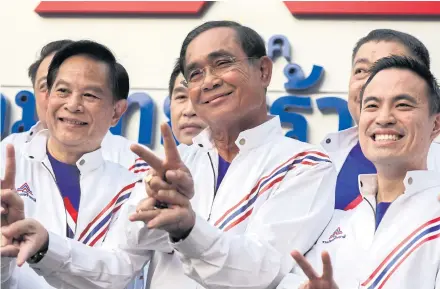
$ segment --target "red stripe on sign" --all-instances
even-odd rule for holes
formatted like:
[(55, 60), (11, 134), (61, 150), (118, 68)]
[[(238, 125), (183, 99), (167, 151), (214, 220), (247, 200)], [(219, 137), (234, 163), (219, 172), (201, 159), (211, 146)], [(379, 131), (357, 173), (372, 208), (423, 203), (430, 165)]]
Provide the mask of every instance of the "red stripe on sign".
[(185, 15), (194, 15), (199, 13), (207, 3), (206, 1), (40, 1), (39, 4), (34, 11), (40, 14), (111, 14), (115, 15), (120, 14), (141, 14), (164, 15), (170, 14)]
[(396, 15), (431, 16), (440, 15), (440, 1), (283, 1), (291, 13), (298, 16), (302, 15), (306, 16), (319, 15), (329, 16), (346, 15), (373, 16), (385, 15), (389, 16)]

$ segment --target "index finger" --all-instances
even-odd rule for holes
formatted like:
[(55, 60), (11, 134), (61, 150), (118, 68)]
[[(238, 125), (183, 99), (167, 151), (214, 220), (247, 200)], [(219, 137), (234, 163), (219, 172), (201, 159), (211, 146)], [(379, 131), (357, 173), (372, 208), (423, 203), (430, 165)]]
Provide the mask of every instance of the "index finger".
[(330, 257), (327, 251), (323, 251), (321, 257), (322, 257), (323, 267), (323, 276), (321, 276), (325, 279), (329, 279), (327, 280), (332, 281), (333, 277), (333, 271)]
[(151, 167), (156, 171), (159, 172), (164, 172), (163, 163), (163, 161), (158, 157), (150, 150), (138, 144), (133, 144), (129, 147), (133, 152), (141, 158)]
[(318, 279), (318, 277), (315, 271), (311, 265), (305, 258), (302, 254), (295, 250), (291, 252), (291, 255), (296, 262), (303, 271), (304, 273), (311, 281), (314, 280)]
[(180, 155), (177, 149), (176, 143), (173, 136), (171, 129), (167, 123), (163, 123), (161, 126), (161, 131), (163, 139), (163, 145), (165, 150), (166, 160), (167, 164), (171, 164), (171, 167), (166, 169), (177, 168), (178, 168), (178, 164), (181, 163)]
[(5, 171), (5, 175), (4, 178), (1, 183), (1, 189), (15, 189), (15, 183), (16, 167), (15, 156), (15, 152), (14, 148), (12, 144), (7, 144), (6, 147)]

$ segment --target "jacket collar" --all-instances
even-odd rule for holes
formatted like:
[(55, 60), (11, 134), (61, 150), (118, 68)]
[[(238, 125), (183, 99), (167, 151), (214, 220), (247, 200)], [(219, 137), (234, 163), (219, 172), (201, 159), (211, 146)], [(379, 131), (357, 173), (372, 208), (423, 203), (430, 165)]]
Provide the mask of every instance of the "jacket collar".
[[(258, 126), (254, 128), (247, 130), (241, 132), (238, 137), (235, 141), (235, 144), (239, 147), (240, 151), (247, 151), (265, 144), (271, 141), (275, 137), (279, 136), (283, 136), (283, 131), (281, 125), (280, 120), (278, 116), (272, 116), (269, 120)], [(215, 146), (211, 136), (211, 131), (208, 127), (200, 133), (200, 134), (193, 138), (193, 145), (197, 146), (205, 150), (209, 150), (214, 149)]]
[[(404, 180), (405, 191), (404, 192), (405, 196), (410, 196), (426, 190), (440, 185), (440, 180), (439, 173), (435, 171), (427, 170), (417, 170), (415, 171), (408, 171)], [(375, 197), (377, 193), (378, 189), (377, 174), (361, 174), (358, 179), (359, 181), (359, 188), (360, 192), (363, 197)]]
[(345, 130), (339, 131), (335, 133), (331, 133), (327, 135), (323, 141), (321, 142), (321, 146), (328, 152), (332, 152), (340, 149), (349, 147), (351, 148), (357, 143), (358, 139), (358, 127), (354, 126)]
[(39, 121), (34, 125), (29, 129), (29, 130), (25, 132), (26, 136), (26, 140), (25, 141), (26, 143), (31, 141), (36, 134), (37, 136), (37, 133), (45, 129), (45, 128), (42, 122), (40, 121)]
[[(49, 131), (46, 129), (42, 129), (32, 136), (31, 140), (25, 143), (24, 147), (23, 152), (24, 157), (31, 161), (48, 163), (49, 162), (47, 154), (47, 143), (49, 136)], [(102, 165), (104, 161), (101, 149), (98, 149), (94, 151), (84, 154), (76, 163), (76, 165), (79, 170), (81, 174), (86, 174), (96, 169)]]

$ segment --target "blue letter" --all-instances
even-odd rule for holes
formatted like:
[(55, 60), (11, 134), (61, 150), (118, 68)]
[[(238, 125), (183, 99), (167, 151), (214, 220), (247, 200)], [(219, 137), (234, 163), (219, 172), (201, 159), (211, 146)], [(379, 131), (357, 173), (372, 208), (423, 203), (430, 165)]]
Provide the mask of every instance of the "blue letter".
[[(128, 109), (134, 105), (138, 105), (140, 109), (139, 131), (138, 136), (138, 143), (151, 147), (152, 143), (153, 126), (154, 112), (154, 103), (152, 99), (148, 94), (142, 92), (138, 92), (129, 96), (128, 101)], [(127, 111), (122, 117), (116, 126), (110, 129), (112, 133), (117, 135), (121, 135), (122, 129), (122, 125), (124, 120), (127, 116)]]
[(1, 135), (2, 137), (5, 131), (6, 112), (7, 105), (7, 101), (6, 97), (2, 94), (0, 94), (1, 98), (1, 105), (0, 103), (1, 109)]
[(321, 112), (337, 112), (339, 119), (339, 130), (343, 130), (351, 127), (353, 123), (352, 118), (348, 109), (347, 101), (341, 98), (337, 97), (324, 97), (316, 100), (318, 108)]
[(277, 99), (271, 106), (270, 113), (274, 115), (279, 115), (281, 122), (288, 123), (292, 125), (292, 130), (288, 131), (286, 134), (287, 137), (291, 137), (297, 139), (301, 141), (307, 142), (307, 121), (304, 116), (299, 114), (287, 111), (289, 108), (298, 109), (305, 111), (312, 112), (311, 97), (286, 96)]
[(312, 71), (308, 77), (306, 78), (300, 66), (296, 64), (287, 64), (284, 70), (284, 73), (288, 80), (285, 84), (285, 88), (287, 91), (298, 90), (305, 90), (310, 88), (317, 84), (321, 78), (324, 70), (323, 67), (314, 65)]
[(36, 123), (37, 115), (36, 116), (35, 98), (33, 93), (29, 91), (21, 90), (23, 91), (18, 92), (15, 98), (15, 101), (18, 106), (22, 108), (22, 119), (14, 123), (11, 130), (11, 133), (23, 132), (28, 130)]
[(268, 44), (268, 56), (273, 60), (271, 61), (275, 61), (275, 58), (279, 56), (283, 56), (288, 62), (290, 62), (291, 56), (291, 47), (290, 43), (286, 37), (282, 35), (274, 35), (269, 39)]

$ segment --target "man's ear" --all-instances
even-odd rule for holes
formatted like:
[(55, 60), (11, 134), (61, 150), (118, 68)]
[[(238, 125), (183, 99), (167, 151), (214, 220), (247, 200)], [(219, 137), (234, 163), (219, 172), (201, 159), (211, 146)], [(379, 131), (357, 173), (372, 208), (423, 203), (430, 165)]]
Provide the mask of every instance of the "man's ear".
[(432, 140), (433, 140), (439, 136), (440, 132), (440, 113), (438, 113), (433, 116), (434, 118), (434, 124), (432, 132), (432, 137), (431, 135)]
[(114, 105), (114, 111), (111, 124), (112, 127), (116, 125), (124, 113), (126, 112), (128, 104), (126, 99), (120, 99), (122, 100), (118, 100)]
[(263, 83), (264, 88), (266, 88), (269, 86), (271, 79), (272, 74), (273, 64), (272, 60), (267, 56), (264, 56), (260, 58), (260, 71), (261, 73), (260, 78), (262, 85)]

